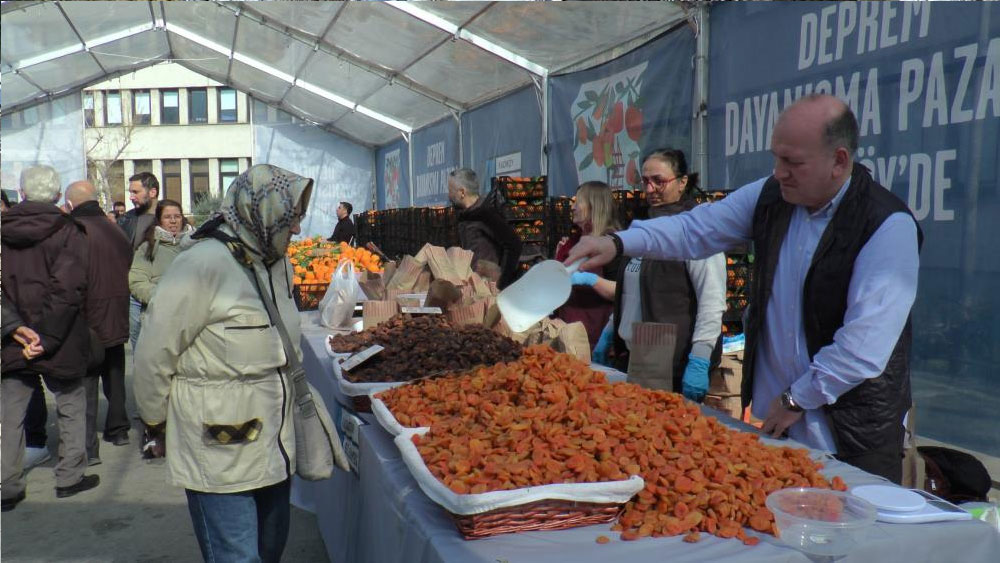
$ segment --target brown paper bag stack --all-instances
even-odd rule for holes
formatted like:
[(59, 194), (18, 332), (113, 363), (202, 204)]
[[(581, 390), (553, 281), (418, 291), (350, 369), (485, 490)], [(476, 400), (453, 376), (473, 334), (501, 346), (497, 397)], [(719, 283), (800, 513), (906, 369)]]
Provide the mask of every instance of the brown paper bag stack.
[(451, 262), (452, 268), (459, 280), (468, 280), (473, 273), (471, 266), (474, 255), (472, 251), (466, 250), (459, 247), (452, 247), (447, 249), (447, 254)]
[(369, 300), (386, 300), (386, 289), (383, 276), (380, 274), (363, 271), (359, 283), (366, 296)]
[(392, 318), (399, 312), (399, 306), (396, 302), (383, 300), (379, 301), (372, 301), (370, 300), (363, 303), (362, 307), (363, 321), (363, 328), (367, 329)]
[(560, 327), (558, 335), (555, 341), (552, 345), (554, 349), (574, 356), (589, 365), (591, 362), (591, 353), (589, 341), (585, 326), (580, 322), (564, 323), (562, 327)]
[(455, 326), (459, 326), (475, 324), (482, 324), (484, 320), (486, 310), (484, 301), (479, 301), (471, 304), (451, 307), (446, 314), (449, 321)]
[(424, 263), (410, 256), (405, 256), (397, 268), (393, 276), (386, 285), (386, 289), (394, 289), (403, 290), (404, 293), (409, 292), (413, 292), (414, 288), (417, 283), (424, 268)]
[(676, 325), (667, 323), (634, 323), (628, 370), (628, 381), (650, 389), (673, 390), (673, 359), (676, 342)]

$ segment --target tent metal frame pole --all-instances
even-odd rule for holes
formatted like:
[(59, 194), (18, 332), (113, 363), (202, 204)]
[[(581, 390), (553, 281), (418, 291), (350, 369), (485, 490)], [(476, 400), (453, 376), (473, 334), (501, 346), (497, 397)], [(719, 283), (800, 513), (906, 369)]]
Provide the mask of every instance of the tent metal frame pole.
[(701, 186), (706, 190), (710, 187), (708, 172), (708, 128), (707, 124), (709, 83), (708, 60), (710, 45), (709, 5), (705, 3), (699, 3), (696, 14), (697, 28), (696, 51), (694, 60), (695, 84), (693, 123), (693, 131), (695, 135), (695, 168), (701, 179)]
[(459, 162), (458, 167), (460, 168), (464, 166), (464, 143), (462, 121), (462, 112), (451, 111), (451, 114), (457, 123), (458, 133), (458, 142)]
[(540, 164), (540, 175), (548, 176), (548, 123), (549, 109), (548, 76), (543, 76), (541, 82), (542, 95), (541, 114), (541, 131)]
[[(234, 15), (236, 19), (234, 26), (233, 36), (230, 47), (230, 53), (227, 67), (226, 78), (226, 83), (230, 85), (232, 84), (232, 71), (234, 59), (233, 55), (236, 49), (236, 45), (240, 28), (241, 17), (243, 8), (238, 6)], [(293, 84), (290, 88), (295, 86)]]
[(407, 142), (408, 154), (408, 175), (409, 207), (414, 207), (414, 192), (413, 161), (413, 154), (412, 133), (402, 132), (403, 138)]

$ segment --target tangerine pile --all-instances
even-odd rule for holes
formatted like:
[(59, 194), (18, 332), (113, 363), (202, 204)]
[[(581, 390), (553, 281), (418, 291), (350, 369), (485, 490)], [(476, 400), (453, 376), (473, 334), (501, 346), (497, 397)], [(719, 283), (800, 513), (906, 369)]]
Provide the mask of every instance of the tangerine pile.
[(382, 272), (380, 261), (378, 256), (363, 248), (355, 248), (346, 243), (334, 243), (327, 241), (320, 236), (294, 241), (290, 243), (286, 253), (290, 260), (293, 267), (293, 284), (325, 284), (330, 282), (337, 267), (343, 260), (352, 260), (357, 271), (366, 270), (373, 273), (378, 273)]
[(463, 376), (428, 380), (382, 392), (379, 396), (403, 426), (430, 426), (429, 432), (412, 440), (431, 472), (455, 493), (478, 493), (554, 483), (575, 483), (620, 480), (636, 473), (644, 478), (646, 487), (628, 502), (613, 530), (620, 531), (622, 540), (685, 534), (685, 542), (699, 541), (701, 531), (755, 545), (760, 539), (746, 535), (744, 525), (765, 533), (777, 534), (773, 516), (765, 506), (766, 495), (778, 489), (801, 486), (847, 490), (839, 476), (830, 483), (817, 471), (823, 466), (809, 458), (807, 450), (763, 445), (757, 435), (731, 430), (676, 394), (625, 383), (607, 384), (605, 376), (573, 357), (541, 345), (527, 348), (520, 360), (475, 370)]

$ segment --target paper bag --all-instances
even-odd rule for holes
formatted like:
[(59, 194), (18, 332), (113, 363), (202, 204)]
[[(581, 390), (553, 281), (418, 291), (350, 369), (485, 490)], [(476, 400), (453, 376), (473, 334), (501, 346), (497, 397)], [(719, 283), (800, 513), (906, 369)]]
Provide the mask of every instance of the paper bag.
[(432, 279), (432, 273), (426, 266), (420, 273), (413, 287), (413, 293), (425, 293), (429, 291), (430, 286)]
[(386, 300), (386, 290), (384, 281), (382, 275), (377, 273), (373, 273), (365, 271), (361, 275), (360, 286), (366, 296), (371, 300)]
[(649, 389), (657, 389), (673, 391), (673, 360), (676, 341), (676, 325), (665, 323), (634, 323), (628, 370), (628, 381)]
[(458, 275), (453, 267), (451, 258), (446, 250), (442, 247), (428, 245), (420, 252), (425, 252), (427, 264), (435, 280), (445, 280), (457, 286), (461, 284), (465, 278)]
[(412, 292), (424, 267), (423, 263), (410, 256), (405, 256), (397, 268), (392, 278), (386, 285), (386, 289), (398, 289), (407, 292)]
[(449, 281), (441, 279), (435, 279), (430, 285), (424, 306), (429, 307), (439, 307), (443, 310), (446, 310), (454, 304), (461, 304), (462, 300), (462, 291)]
[(363, 328), (367, 329), (392, 318), (399, 312), (399, 305), (393, 301), (380, 300), (382, 301), (368, 301), (363, 304)]
[(388, 281), (392, 279), (397, 269), (397, 262), (393, 261), (387, 261), (382, 264), (383, 271), (381, 275), (384, 284), (388, 284)]
[(591, 353), (588, 336), (585, 326), (580, 322), (567, 323), (559, 329), (558, 335), (552, 346), (557, 351), (566, 353), (574, 356), (589, 365), (591, 362)]
[(491, 289), (489, 283), (480, 276), (478, 274), (472, 273), (469, 277), (473, 295), (477, 297), (484, 297), (496, 294)]
[(474, 255), (472, 251), (466, 250), (460, 247), (452, 247), (447, 250), (447, 254), (450, 260), (453, 270), (459, 279), (464, 280), (469, 278), (473, 273), (471, 266)]
[(486, 308), (486, 302), (480, 301), (469, 305), (453, 306), (446, 312), (447, 318), (453, 326), (459, 326), (477, 324), (482, 324), (484, 319)]

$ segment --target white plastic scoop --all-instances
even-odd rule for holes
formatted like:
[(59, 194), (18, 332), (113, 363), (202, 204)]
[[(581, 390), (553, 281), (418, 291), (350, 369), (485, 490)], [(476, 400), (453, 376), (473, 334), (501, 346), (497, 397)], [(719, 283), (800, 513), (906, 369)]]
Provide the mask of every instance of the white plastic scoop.
[(572, 289), (571, 277), (585, 259), (581, 259), (567, 267), (557, 260), (547, 260), (535, 265), (516, 282), (501, 291), (497, 297), (497, 305), (507, 325), (515, 332), (523, 332), (558, 308), (568, 300)]

